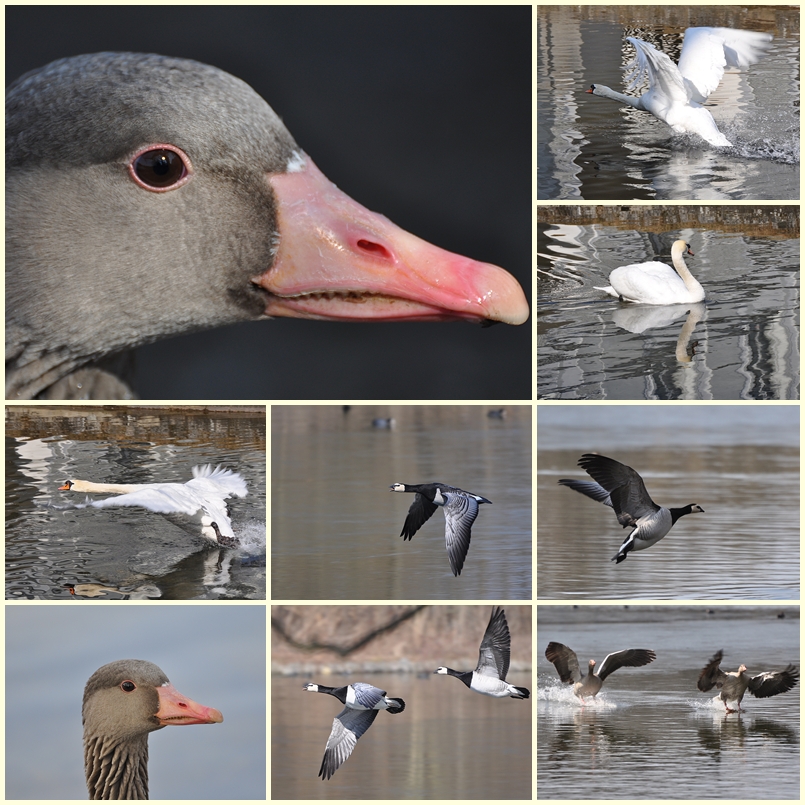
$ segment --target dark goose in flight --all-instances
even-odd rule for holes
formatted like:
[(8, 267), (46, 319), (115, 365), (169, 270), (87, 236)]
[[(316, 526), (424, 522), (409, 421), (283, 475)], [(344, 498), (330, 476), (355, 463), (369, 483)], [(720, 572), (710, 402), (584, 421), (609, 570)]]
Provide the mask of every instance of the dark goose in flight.
[(309, 692), (317, 692), (332, 695), (345, 705), (344, 709), (334, 718), (331, 733), (328, 739), (318, 776), (329, 780), (338, 768), (347, 760), (352, 753), (358, 740), (371, 726), (380, 710), (386, 710), (392, 714), (398, 714), (406, 708), (403, 699), (387, 697), (385, 691), (367, 683), (359, 682), (337, 688), (307, 682), (303, 689)]
[(618, 552), (611, 560), (617, 563), (623, 562), (630, 551), (643, 550), (653, 545), (665, 536), (680, 517), (695, 512), (705, 512), (699, 505), (692, 504), (679, 508), (663, 508), (652, 501), (640, 475), (630, 467), (606, 456), (587, 453), (579, 459), (578, 464), (593, 478), (594, 482), (569, 479), (562, 479), (557, 482), (615, 509), (619, 524), (633, 529), (624, 540)]
[(461, 573), (471, 540), (471, 527), (478, 515), (479, 505), (492, 502), (485, 498), (466, 491), (436, 482), (436, 483), (410, 485), (399, 483), (392, 484), (389, 491), (415, 493), (415, 497), (410, 507), (400, 536), (409, 541), (422, 525), (429, 519), (439, 506), (443, 508), (445, 519), (445, 542), (451, 569), (456, 577)]
[(519, 699), (529, 698), (531, 692), (526, 688), (516, 686), (506, 682), (510, 661), (510, 650), (511, 638), (504, 610), (494, 606), (480, 646), (478, 663), (474, 671), (460, 672), (445, 666), (438, 667), (433, 674), (451, 675), (461, 680), (471, 691), (497, 698), (509, 697)]
[(102, 53), (65, 58), (23, 75), (8, 87), (6, 103), (6, 398), (126, 398), (132, 394), (112, 368), (113, 358), (136, 345), (232, 323), (280, 316), (337, 321), (498, 321), (519, 325), (529, 317), (528, 305), (519, 283), (503, 269), (446, 252), (394, 226), (388, 219), (361, 206), (331, 184), (299, 146), (267, 103), (242, 81), (218, 69), (193, 61), (150, 54)]

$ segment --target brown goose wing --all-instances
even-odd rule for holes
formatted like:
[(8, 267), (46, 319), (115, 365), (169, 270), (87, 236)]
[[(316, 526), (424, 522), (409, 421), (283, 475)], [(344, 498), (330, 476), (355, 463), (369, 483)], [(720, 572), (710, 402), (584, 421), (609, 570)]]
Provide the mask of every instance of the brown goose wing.
[(701, 672), (697, 684), (699, 690), (705, 692), (710, 690), (715, 686), (721, 689), (727, 676), (719, 667), (723, 657), (723, 650), (716, 651), (716, 653)]
[(579, 682), (583, 679), (579, 668), (577, 656), (573, 650), (562, 644), (555, 642), (550, 642), (547, 647), (545, 653), (546, 658), (555, 666), (562, 682), (567, 684)]
[(650, 663), (656, 659), (656, 655), (654, 651), (645, 649), (627, 649), (608, 654), (603, 661), (597, 671), (597, 675), (602, 681), (610, 674), (622, 667), (639, 667)]
[(753, 677), (749, 680), (748, 689), (755, 697), (762, 698), (773, 696), (790, 690), (797, 684), (799, 672), (796, 666), (789, 664), (783, 671), (764, 672)]

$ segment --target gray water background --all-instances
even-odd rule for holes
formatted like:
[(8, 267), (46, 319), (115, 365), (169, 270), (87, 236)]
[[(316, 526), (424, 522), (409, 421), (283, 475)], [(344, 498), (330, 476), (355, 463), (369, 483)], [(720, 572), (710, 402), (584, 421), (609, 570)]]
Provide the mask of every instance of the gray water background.
[[(539, 405), (537, 413), (538, 432), (537, 513), (537, 589), (539, 599), (570, 600), (607, 599), (798, 599), (800, 595), (800, 500), (799, 409), (797, 405), (696, 405), (664, 404), (619, 406), (565, 403)], [(695, 502), (705, 510), (679, 519), (668, 535), (648, 549), (631, 553), (619, 564), (610, 561), (629, 531), (620, 527), (611, 509), (557, 483), (560, 478), (590, 479), (576, 464), (582, 453), (598, 452), (633, 467), (643, 478), (649, 495), (658, 504), (676, 508)]]
[[(756, 800), (799, 799), (800, 771), (800, 687), (776, 697), (757, 699), (747, 693), (741, 705), (746, 712), (727, 715), (716, 690), (700, 693), (696, 684), (699, 673), (717, 650), (724, 649), (723, 670), (734, 671), (743, 662), (751, 673), (782, 669), (791, 662), (799, 666), (800, 645), (799, 607), (784, 606), (651, 607), (630, 605), (578, 607), (539, 605), (537, 629), (537, 798), (542, 799)], [(658, 655), (655, 661), (641, 668), (621, 668), (607, 678), (599, 695), (583, 707), (569, 685), (562, 685), (552, 664), (543, 655), (551, 640), (566, 644), (577, 653), (581, 665), (594, 658), (599, 664), (608, 653), (626, 648), (650, 648)]]
[[(271, 509), (272, 599), (531, 599), (532, 492), (531, 481), (531, 406), (507, 406), (505, 419), (490, 419), (486, 413), (495, 406), (425, 406), (353, 406), (346, 414), (340, 406), (272, 406), (272, 492)], [(461, 576), (452, 576), (445, 547), (443, 513), (438, 509), (409, 542), (399, 536), (414, 495), (389, 492), (392, 483), (415, 484), (439, 481), (485, 497), (493, 503), (482, 505), (472, 528), (472, 540)], [(393, 429), (374, 429), (372, 420), (379, 417), (396, 419)]]
[[(655, 233), (604, 225), (539, 225), (538, 230), (538, 359), (537, 391), (539, 399), (680, 400), (799, 400), (800, 372), (799, 319), (800, 301), (800, 240), (755, 235), (761, 220), (773, 226), (772, 210), (761, 211), (744, 232), (726, 232), (708, 228), (692, 228)], [(661, 306), (623, 303), (593, 287), (609, 285), (609, 273), (619, 266), (656, 260), (670, 265), (670, 244), (680, 237), (690, 244), (695, 257), (685, 257), (687, 266), (707, 292), (704, 303)]]
[[(234, 413), (179, 412), (166, 409), (51, 407), (7, 409), (7, 428), (15, 430), (6, 440), (6, 599), (70, 600), (65, 584), (99, 584), (122, 592), (108, 593), (94, 600), (120, 600), (124, 594), (166, 599), (264, 599), (266, 595), (266, 476), (265, 417), (240, 416)], [(58, 491), (67, 478), (112, 483), (183, 483), (191, 478), (194, 465), (223, 465), (244, 475), (249, 490), (246, 498), (230, 498), (233, 528), (242, 545), (234, 549), (216, 549), (200, 536), (193, 536), (154, 512), (137, 507), (74, 509), (89, 496)]]
[[(754, 8), (722, 6), (544, 6), (538, 7), (537, 55), (538, 195), (539, 201), (649, 199), (727, 200), (796, 199), (800, 198), (799, 169), (799, 9), (795, 7)], [(766, 56), (747, 70), (729, 72), (708, 99), (708, 109), (734, 147), (717, 149), (695, 135), (678, 134), (655, 116), (585, 92), (595, 82), (624, 93), (623, 68), (634, 52), (626, 37), (633, 36), (657, 45), (677, 64), (684, 29), (696, 25), (749, 29), (771, 33), (775, 37)]]

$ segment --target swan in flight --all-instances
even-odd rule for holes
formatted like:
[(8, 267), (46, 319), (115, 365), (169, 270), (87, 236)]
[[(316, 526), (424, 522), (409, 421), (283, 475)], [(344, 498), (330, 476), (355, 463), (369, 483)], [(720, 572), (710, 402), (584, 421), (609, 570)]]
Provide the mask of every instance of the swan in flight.
[(771, 34), (719, 27), (692, 27), (685, 31), (679, 64), (675, 65), (668, 56), (643, 40), (633, 37), (626, 38), (636, 48), (636, 56), (627, 66), (628, 89), (634, 89), (646, 75), (649, 82), (649, 90), (638, 97), (621, 94), (601, 84), (592, 84), (587, 92), (609, 98), (643, 111), (648, 111), (679, 133), (696, 133), (713, 146), (732, 146), (731, 142), (720, 132), (711, 114), (702, 105), (719, 84), (727, 67), (744, 69), (761, 59), (773, 38)]
[(652, 261), (618, 267), (611, 272), (609, 277), (610, 287), (594, 286), (598, 290), (602, 291), (623, 301), (655, 305), (685, 304), (703, 301), (705, 297), (704, 289), (691, 273), (684, 260), (684, 254), (695, 256), (688, 244), (682, 240), (676, 240), (672, 246), (671, 255), (675, 270), (666, 264), (656, 261)]
[(76, 508), (94, 507), (99, 508), (117, 506), (139, 506), (161, 514), (184, 529), (197, 534), (200, 526), (201, 535), (215, 543), (226, 546), (237, 545), (225, 500), (231, 496), (245, 497), (247, 493), (247, 484), (241, 475), (219, 465), (213, 470), (211, 465), (195, 466), (192, 471), (193, 478), (185, 483), (121, 484), (107, 484), (78, 480), (67, 480), (59, 489), (63, 491), (94, 493), (111, 493), (117, 496), (76, 505)]

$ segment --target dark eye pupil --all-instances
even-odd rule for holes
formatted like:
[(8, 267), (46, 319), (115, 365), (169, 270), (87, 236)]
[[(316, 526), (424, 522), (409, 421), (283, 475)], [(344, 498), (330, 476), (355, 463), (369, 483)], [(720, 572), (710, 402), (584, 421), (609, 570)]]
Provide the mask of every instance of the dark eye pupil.
[(160, 149), (143, 153), (134, 161), (134, 169), (139, 179), (149, 187), (162, 188), (168, 187), (180, 180), (185, 174), (185, 167), (182, 158), (174, 151)]
[(121, 684), (121, 688), (126, 692), (130, 692), (134, 690), (136, 686), (132, 681), (126, 681)]

